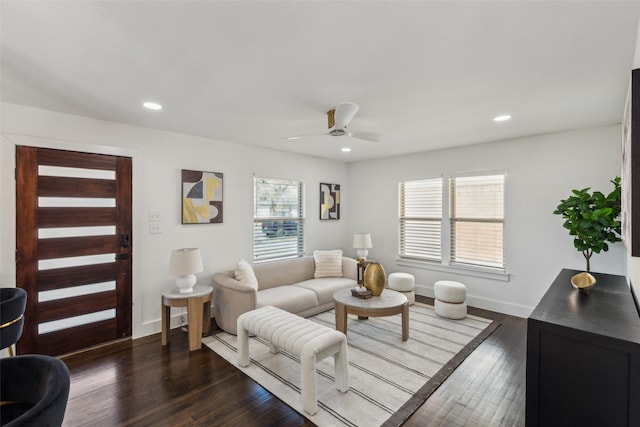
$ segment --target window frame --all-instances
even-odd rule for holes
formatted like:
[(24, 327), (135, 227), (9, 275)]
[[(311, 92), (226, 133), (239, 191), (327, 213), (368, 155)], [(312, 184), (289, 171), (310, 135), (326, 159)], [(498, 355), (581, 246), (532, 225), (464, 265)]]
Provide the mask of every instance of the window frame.
[[(449, 221), (449, 264), (453, 266), (458, 266), (506, 273), (505, 250), (505, 211), (506, 205), (505, 201), (506, 193), (505, 189), (506, 177), (506, 172), (502, 171), (493, 171), (478, 173), (452, 176), (448, 178), (449, 190), (449, 207), (448, 211)], [(501, 213), (503, 218), (494, 217), (490, 218), (482, 217), (458, 216), (454, 218), (456, 200), (454, 196), (454, 189), (456, 180), (460, 179), (475, 178), (488, 178), (501, 176), (502, 208)], [(456, 223), (500, 224), (501, 240), (500, 244), (501, 248), (500, 260), (499, 265), (490, 265), (490, 262), (468, 262), (455, 260), (456, 247), (455, 242), (455, 231)]]
[[(401, 251), (401, 229), (398, 227), (398, 253), (396, 261), (399, 266), (403, 266), (431, 270), (446, 273), (452, 273), (502, 281), (509, 281), (509, 274), (507, 270), (506, 230), (507, 220), (507, 195), (508, 175), (507, 170), (489, 170), (467, 173), (442, 174), (442, 207), (441, 260), (435, 260), (403, 255)], [(499, 268), (467, 263), (463, 263), (452, 261), (451, 256), (453, 241), (452, 230), (453, 224), (451, 218), (451, 201), (452, 197), (450, 179), (477, 176), (493, 176), (502, 174), (503, 178), (502, 196), (503, 200), (502, 211), (503, 215), (502, 224), (502, 267)], [(400, 181), (398, 187), (398, 211), (400, 217), (400, 205), (401, 201), (400, 184), (412, 181), (421, 181), (422, 179)]]
[[(431, 262), (441, 262), (443, 254), (442, 249), (443, 215), (443, 177), (426, 179), (401, 181), (398, 188), (399, 194), (399, 224), (398, 239), (399, 257), (406, 259), (413, 259)], [(423, 182), (427, 187), (432, 184), (437, 183), (440, 188), (440, 197), (439, 216), (425, 215), (407, 215), (407, 205), (414, 203), (411, 201), (407, 200), (407, 184), (414, 184), (419, 185)], [(420, 234), (428, 230), (418, 230), (419, 226), (415, 227), (420, 223), (424, 224), (433, 223), (439, 224), (439, 246), (437, 256), (430, 256), (429, 253), (434, 251), (423, 250), (421, 254), (406, 248), (409, 241), (413, 241), (420, 238)], [(416, 230), (411, 236), (407, 236), (407, 222), (413, 222)], [(425, 242), (425, 247), (429, 247), (433, 240)], [(425, 194), (429, 193), (423, 188), (418, 190)], [(438, 210), (438, 207), (431, 207), (428, 209)], [(413, 198), (420, 196), (414, 193)], [(419, 210), (414, 206), (411, 210)]]
[[(298, 179), (291, 179), (260, 177), (254, 175), (254, 202), (253, 225), (253, 262), (258, 263), (305, 256), (304, 234), (305, 222), (305, 185), (303, 181)], [(274, 208), (274, 202), (266, 203), (259, 203), (259, 184), (273, 185), (294, 185), (298, 196), (280, 201), (279, 208)], [(268, 215), (264, 213), (264, 208), (269, 205), (271, 211)], [(278, 211), (284, 212), (288, 210), (290, 214), (280, 215)]]

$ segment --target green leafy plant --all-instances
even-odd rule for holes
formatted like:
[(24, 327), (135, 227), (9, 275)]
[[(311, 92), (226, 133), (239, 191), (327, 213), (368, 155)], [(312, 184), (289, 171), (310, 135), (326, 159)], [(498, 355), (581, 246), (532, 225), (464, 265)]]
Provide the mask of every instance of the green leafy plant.
[(574, 237), (574, 245), (577, 250), (582, 252), (586, 260), (586, 271), (590, 272), (590, 259), (592, 255), (609, 249), (607, 242), (612, 243), (621, 241), (621, 224), (618, 218), (621, 211), (621, 200), (620, 177), (610, 181), (614, 186), (614, 190), (606, 196), (599, 191), (589, 192), (590, 188), (579, 190), (572, 190), (573, 195), (562, 201), (553, 213), (562, 216), (565, 220), (563, 227), (569, 230), (569, 234)]

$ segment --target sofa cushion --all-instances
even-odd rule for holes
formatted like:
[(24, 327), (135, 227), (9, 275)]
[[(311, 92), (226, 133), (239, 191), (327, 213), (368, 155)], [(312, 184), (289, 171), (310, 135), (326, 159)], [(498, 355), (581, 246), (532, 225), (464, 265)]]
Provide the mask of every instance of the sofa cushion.
[(295, 286), (311, 290), (316, 293), (319, 305), (321, 305), (329, 303), (333, 301), (333, 294), (337, 291), (343, 289), (357, 286), (357, 282), (355, 280), (348, 278), (321, 278), (301, 282), (293, 286)]
[(315, 292), (311, 290), (302, 288), (297, 286), (286, 285), (257, 291), (257, 308), (268, 306), (274, 306), (284, 310), (295, 314), (314, 307), (318, 306), (318, 300)]
[(262, 290), (285, 285), (289, 285), (313, 278), (314, 270), (314, 258), (310, 256), (258, 263), (254, 265), (254, 271), (259, 283), (259, 289)]
[(337, 277), (343, 277), (342, 266), (342, 250), (323, 251), (317, 250), (314, 253), (315, 269), (314, 274), (314, 278)]
[(258, 282), (252, 267), (245, 259), (241, 259), (237, 264), (235, 272), (235, 278), (242, 283), (247, 285), (254, 289), (258, 290)]

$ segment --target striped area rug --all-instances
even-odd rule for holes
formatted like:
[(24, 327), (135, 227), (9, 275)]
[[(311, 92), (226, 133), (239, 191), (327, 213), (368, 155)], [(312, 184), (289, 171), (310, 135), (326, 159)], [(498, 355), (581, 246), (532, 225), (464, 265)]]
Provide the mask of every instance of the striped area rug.
[[(466, 357), (476, 347), (499, 326), (498, 322), (471, 315), (462, 320), (449, 320), (438, 317), (430, 305), (416, 303), (410, 307), (409, 341), (401, 341), (401, 315), (378, 317), (361, 320), (350, 314), (347, 328), (350, 390), (344, 394), (335, 389), (333, 358), (328, 358), (317, 363), (318, 412), (312, 416), (305, 413), (300, 406), (300, 365), (298, 357), (285, 352), (271, 354), (267, 343), (252, 336), (249, 343), (251, 362), (249, 367), (240, 369), (258, 383), (318, 426), (399, 426), (411, 415)], [(223, 331), (202, 340), (208, 347), (236, 366), (236, 337)], [(309, 318), (330, 328), (335, 328), (335, 312), (331, 310)]]

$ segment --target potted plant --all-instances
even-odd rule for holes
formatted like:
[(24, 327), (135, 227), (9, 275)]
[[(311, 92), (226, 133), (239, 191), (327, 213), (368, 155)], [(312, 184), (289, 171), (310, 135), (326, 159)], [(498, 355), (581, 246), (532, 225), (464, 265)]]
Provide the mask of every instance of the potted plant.
[(608, 243), (620, 242), (621, 224), (618, 218), (621, 211), (621, 199), (620, 176), (611, 181), (615, 188), (606, 196), (597, 190), (590, 194), (590, 188), (579, 190), (572, 190), (572, 195), (561, 202), (553, 213), (562, 216), (565, 220), (563, 227), (569, 230), (569, 234), (574, 237), (574, 247), (582, 253), (586, 260), (586, 273), (572, 277), (572, 284), (582, 290), (587, 290), (595, 284), (595, 278), (589, 274), (590, 270), (590, 260), (592, 255), (609, 249)]

